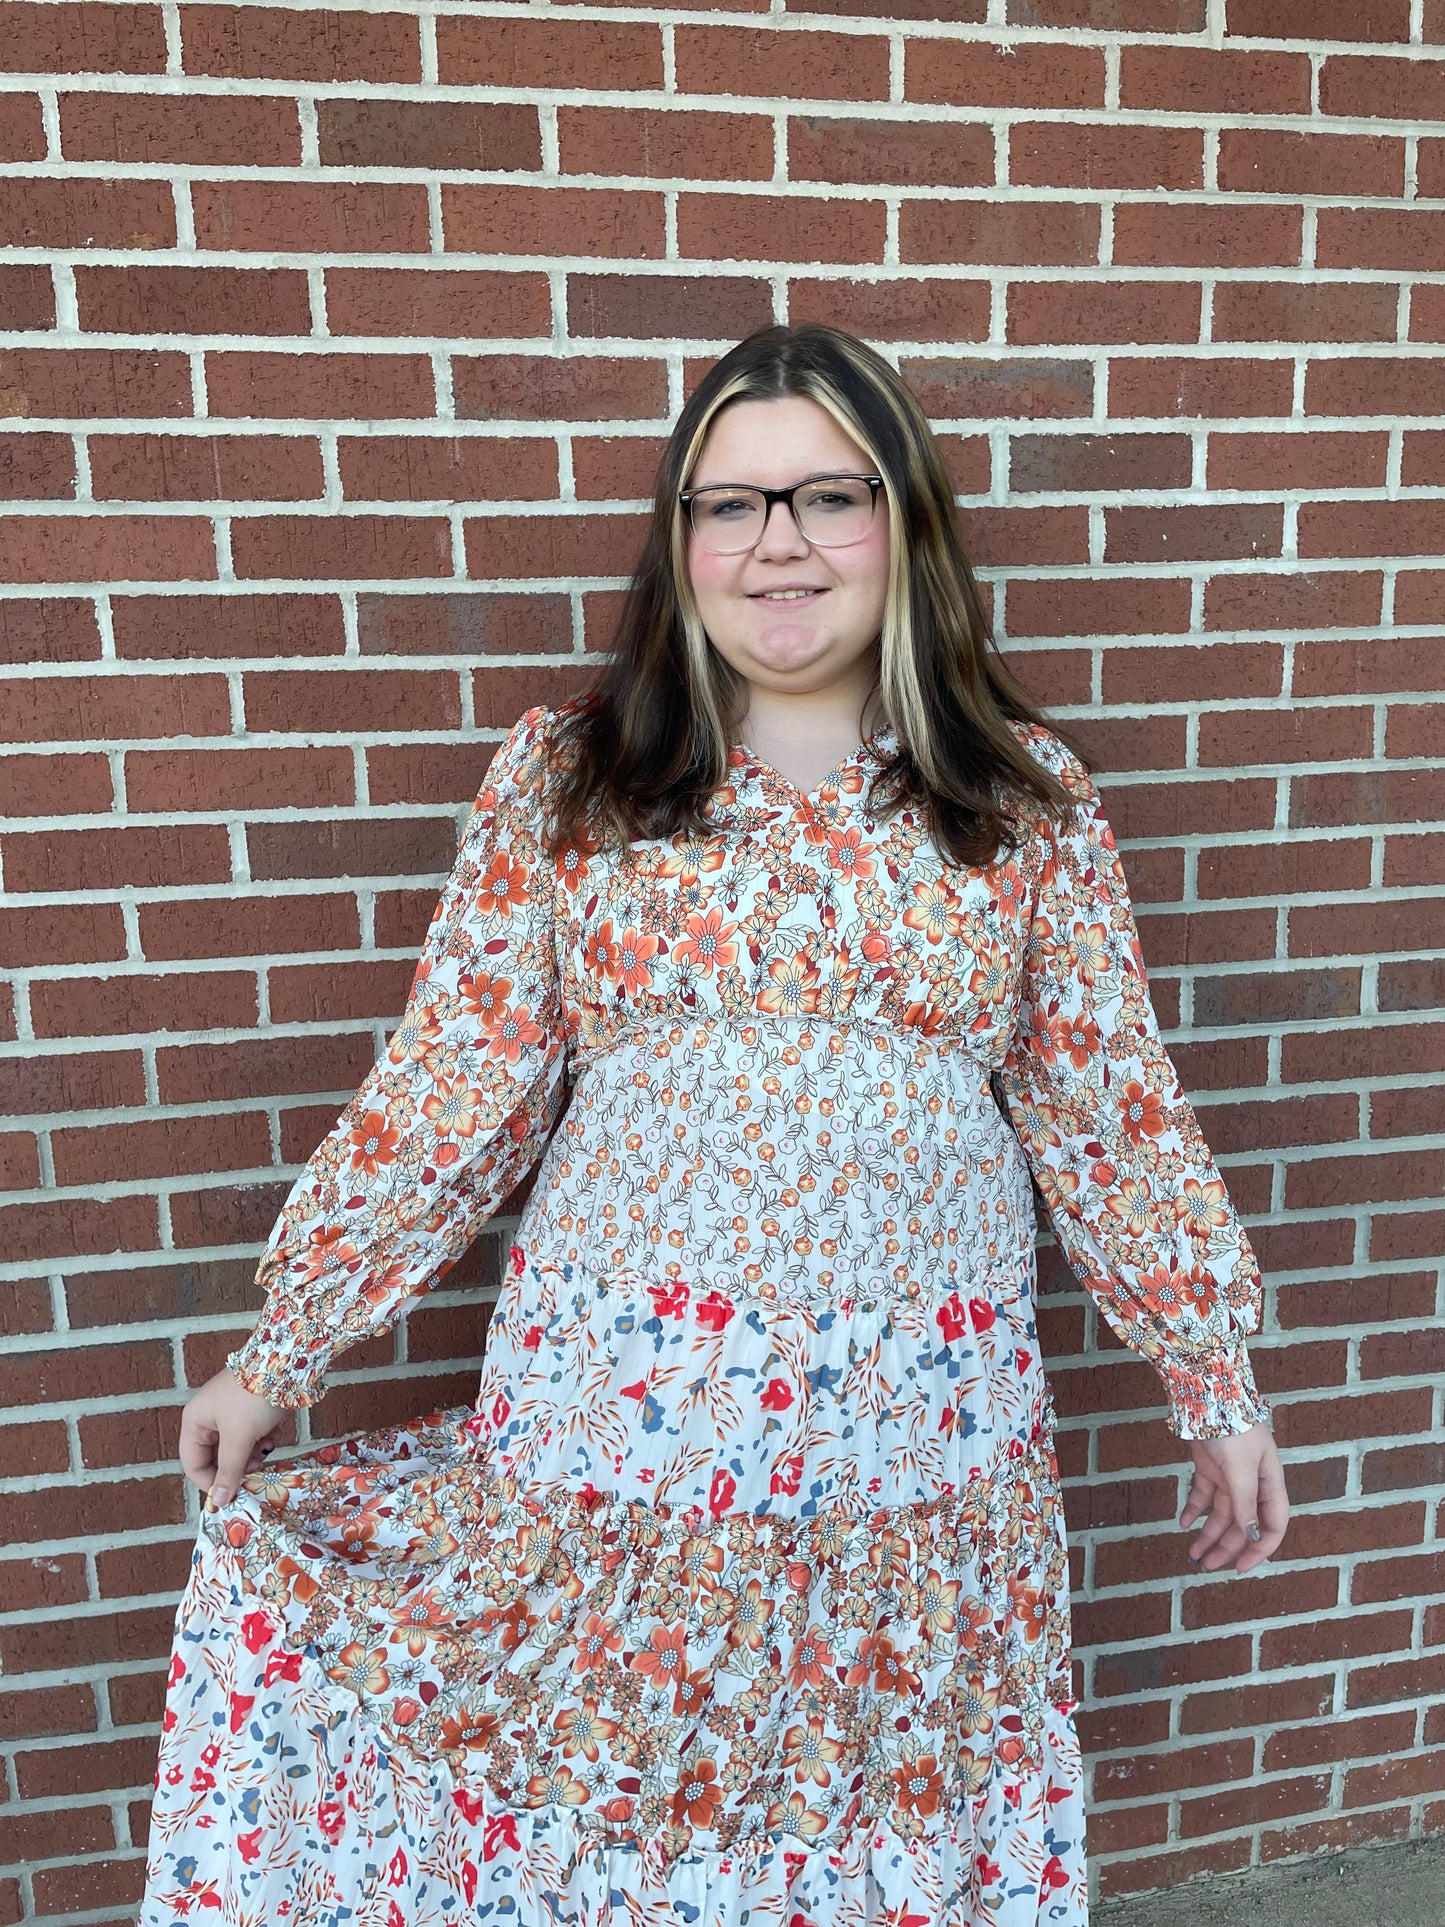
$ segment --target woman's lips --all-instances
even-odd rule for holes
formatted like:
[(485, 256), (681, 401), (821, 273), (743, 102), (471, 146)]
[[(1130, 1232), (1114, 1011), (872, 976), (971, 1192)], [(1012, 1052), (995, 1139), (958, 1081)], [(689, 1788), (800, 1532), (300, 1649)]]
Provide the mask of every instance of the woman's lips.
[(766, 592), (753, 592), (748, 599), (765, 600), (775, 607), (802, 606), (828, 591), (820, 588), (801, 594), (773, 596)]

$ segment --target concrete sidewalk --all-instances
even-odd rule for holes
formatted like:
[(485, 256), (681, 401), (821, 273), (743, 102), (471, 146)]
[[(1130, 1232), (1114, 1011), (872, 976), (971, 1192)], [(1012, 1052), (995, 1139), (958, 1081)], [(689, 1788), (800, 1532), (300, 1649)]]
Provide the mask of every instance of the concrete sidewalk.
[(1364, 1849), (1209, 1879), (1158, 1895), (1102, 1902), (1090, 1910), (1097, 1927), (1445, 1927), (1445, 1837)]

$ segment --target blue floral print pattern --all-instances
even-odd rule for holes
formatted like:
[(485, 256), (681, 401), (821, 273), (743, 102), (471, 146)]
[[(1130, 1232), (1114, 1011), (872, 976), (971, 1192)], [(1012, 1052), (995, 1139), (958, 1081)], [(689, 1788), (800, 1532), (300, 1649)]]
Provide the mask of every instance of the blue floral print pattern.
[(546, 856), (540, 839), (557, 712), (534, 708), (497, 751), (430, 929), (401, 1026), (288, 1197), (258, 1271), (266, 1308), (231, 1364), (242, 1382), (283, 1406), (313, 1403), (337, 1352), (389, 1324), (440, 1277), (534, 1165), (473, 1405), (319, 1448), (248, 1479), (232, 1504), (205, 1516), (180, 1614), (158, 1771), (143, 1927), (168, 1927), (206, 1907), (224, 1921), (436, 1923), (497, 1918), (524, 1927), (741, 1927), (750, 1919), (817, 1927), (1082, 1927), (1087, 1915), (1082, 1787), (1071, 1685), (1067, 1555), (1050, 1394), (1037, 1346), (1034, 1183), (1069, 1262), (1121, 1340), (1157, 1367), (1177, 1437), (1220, 1437), (1269, 1420), (1245, 1350), (1263, 1295), (1257, 1264), (1159, 1035), (1119, 855), (1088, 773), (1050, 730), (1013, 725), (1081, 805), (1071, 826), (1031, 814), (1020, 849), (985, 868), (948, 864), (911, 810), (885, 823), (867, 811), (866, 780), (896, 740), (885, 726), (807, 795), (737, 748), (702, 833)]

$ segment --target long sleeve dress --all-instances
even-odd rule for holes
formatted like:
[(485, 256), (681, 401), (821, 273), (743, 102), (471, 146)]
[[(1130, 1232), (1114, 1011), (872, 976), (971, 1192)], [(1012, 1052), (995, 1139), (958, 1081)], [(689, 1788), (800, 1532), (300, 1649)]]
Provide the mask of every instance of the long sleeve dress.
[(1019, 851), (987, 868), (947, 864), (914, 813), (869, 815), (867, 780), (896, 739), (885, 725), (808, 794), (736, 748), (705, 832), (547, 858), (540, 835), (557, 711), (529, 708), (496, 753), (437, 909), (399, 1029), (291, 1190), (259, 1267), (265, 1310), (231, 1364), (244, 1386), (285, 1407), (314, 1403), (339, 1352), (388, 1326), (450, 1266), (541, 1156), (489, 1330), (476, 1402), (312, 1450), (247, 1478), (233, 1502), (204, 1514), (177, 1628), (159, 1757), (142, 1925), (609, 1927), (1083, 1927), (1087, 1917), (1082, 1776), (1073, 1716), (1066, 1547), (1051, 1399), (1037, 1344), (1034, 1182), (1067, 1260), (1124, 1344), (1154, 1363), (1179, 1439), (1227, 1436), (1269, 1419), (1245, 1350), (1262, 1304), (1258, 1265), (1159, 1035), (1117, 848), (1086, 770), (1042, 725), (1012, 725), (1081, 805), (1072, 826), (1037, 814)]

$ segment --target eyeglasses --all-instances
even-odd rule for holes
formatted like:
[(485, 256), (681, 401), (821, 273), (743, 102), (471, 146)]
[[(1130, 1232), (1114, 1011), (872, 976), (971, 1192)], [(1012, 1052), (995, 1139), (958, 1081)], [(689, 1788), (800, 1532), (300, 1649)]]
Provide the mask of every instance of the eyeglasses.
[(694, 535), (703, 548), (714, 554), (741, 553), (753, 547), (762, 538), (773, 503), (787, 501), (796, 526), (808, 543), (827, 548), (848, 546), (865, 538), (873, 521), (878, 491), (884, 485), (881, 476), (837, 475), (813, 478), (789, 488), (773, 489), (743, 485), (722, 484), (682, 490), (678, 499), (687, 512)]

